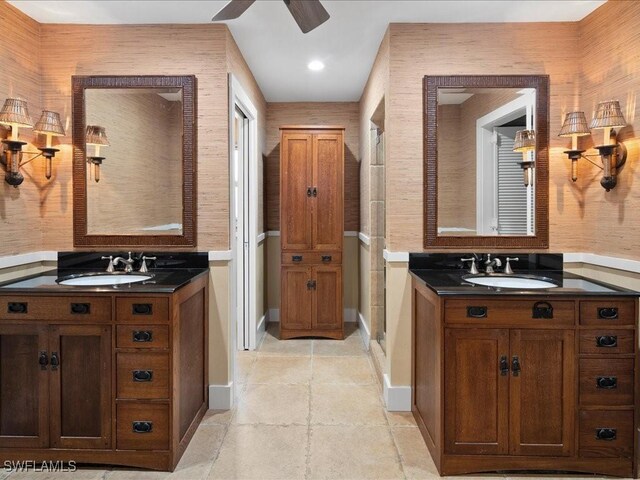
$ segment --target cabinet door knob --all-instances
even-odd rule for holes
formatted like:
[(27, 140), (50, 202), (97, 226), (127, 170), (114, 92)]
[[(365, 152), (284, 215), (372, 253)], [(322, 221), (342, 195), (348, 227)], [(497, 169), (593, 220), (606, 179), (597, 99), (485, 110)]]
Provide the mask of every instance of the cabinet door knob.
[(617, 336), (597, 336), (596, 339), (596, 343), (597, 347), (610, 348), (618, 347), (617, 346)]
[(616, 389), (617, 387), (617, 377), (597, 377), (596, 382), (596, 387), (599, 389)]
[(597, 310), (599, 319), (604, 319), (609, 320), (618, 319), (618, 308), (614, 307), (605, 307), (603, 308), (598, 308)]
[(306, 190), (307, 196), (307, 197), (311, 197), (312, 195), (312, 189), (311, 187), (307, 187), (307, 192)]
[(42, 370), (46, 370), (49, 362), (48, 356), (46, 351), (41, 351), (40, 353), (38, 362)]
[(153, 422), (149, 421), (136, 421), (132, 422), (132, 431), (135, 433), (151, 433), (153, 429)]
[(57, 352), (52, 352), (51, 355), (51, 370), (57, 370), (58, 366), (60, 365), (60, 361)]
[(501, 355), (499, 364), (500, 366), (500, 375), (503, 376), (507, 376), (509, 371), (509, 367), (507, 359), (507, 356), (502, 356)]
[(318, 193), (317, 187), (313, 187), (313, 189), (312, 193), (313, 197), (317, 197)]
[(153, 335), (152, 331), (134, 331), (132, 335), (132, 338), (133, 342), (150, 342), (152, 341)]
[(596, 439), (600, 440), (611, 441), (616, 439), (617, 435), (617, 430), (612, 428), (597, 428), (596, 431), (595, 435)]
[(512, 359), (512, 373), (514, 377), (519, 376), (521, 369), (521, 367), (518, 356), (513, 356)]

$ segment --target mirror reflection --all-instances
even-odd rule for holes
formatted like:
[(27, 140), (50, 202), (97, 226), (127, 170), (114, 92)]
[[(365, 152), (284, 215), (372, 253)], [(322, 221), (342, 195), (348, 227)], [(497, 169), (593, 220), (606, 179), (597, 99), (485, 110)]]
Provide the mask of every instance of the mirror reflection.
[[(437, 236), (535, 236), (535, 168), (523, 169), (523, 165), (535, 165), (535, 151), (520, 153), (513, 150), (517, 131), (534, 128), (535, 122), (536, 88), (489, 88), (437, 87)], [(524, 172), (531, 176), (526, 186)]]
[(87, 233), (91, 235), (182, 235), (183, 201), (183, 163), (182, 159), (183, 137), (183, 88), (163, 87), (159, 88), (86, 88), (85, 95), (87, 176), (86, 181), (87, 209)]

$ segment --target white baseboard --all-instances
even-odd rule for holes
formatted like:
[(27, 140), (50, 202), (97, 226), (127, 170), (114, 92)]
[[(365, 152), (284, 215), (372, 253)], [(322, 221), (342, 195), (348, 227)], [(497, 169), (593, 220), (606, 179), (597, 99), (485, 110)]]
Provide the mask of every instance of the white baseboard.
[(279, 311), (279, 309), (269, 309), (267, 313), (268, 318), (267, 319), (268, 322), (279, 322), (280, 318)]
[(411, 386), (391, 386), (388, 375), (386, 373), (382, 375), (384, 380), (383, 385), (383, 395), (387, 411), (411, 411)]
[[(357, 310), (349, 308), (344, 310), (344, 322), (350, 322), (354, 323), (358, 321), (357, 316)], [(269, 309), (267, 314), (268, 316), (268, 322), (280, 322), (280, 313), (279, 309)]]
[(361, 335), (364, 343), (367, 350), (369, 350), (371, 338), (371, 334), (365, 319), (361, 313), (357, 311), (358, 318), (358, 322)]
[(231, 381), (228, 385), (209, 385), (209, 408), (217, 410), (228, 410), (232, 408), (234, 403), (234, 385)]
[(259, 346), (266, 332), (266, 326), (268, 319), (268, 312), (266, 312), (260, 319), (258, 322), (257, 326), (256, 341), (256, 348)]

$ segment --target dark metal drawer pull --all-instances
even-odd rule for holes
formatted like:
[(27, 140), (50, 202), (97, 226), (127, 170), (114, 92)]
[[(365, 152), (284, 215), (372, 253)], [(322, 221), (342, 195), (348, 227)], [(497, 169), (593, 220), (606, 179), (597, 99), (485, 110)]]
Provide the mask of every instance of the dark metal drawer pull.
[(596, 429), (595, 438), (598, 440), (602, 440), (609, 441), (616, 440), (617, 434), (617, 430), (612, 428), (598, 428)]
[(604, 308), (598, 308), (597, 310), (599, 319), (604, 319), (609, 320), (618, 319), (618, 308), (616, 307), (606, 307)]
[(57, 370), (57, 369), (60, 364), (60, 362), (59, 357), (57, 352), (52, 352), (51, 355), (51, 362), (50, 360), (51, 366), (51, 370)]
[(617, 377), (597, 377), (596, 382), (596, 387), (599, 389), (616, 389), (617, 387)]
[(137, 315), (152, 315), (152, 304), (145, 303), (139, 304), (136, 303), (132, 305), (132, 314)]
[(70, 308), (71, 315), (72, 314), (89, 314), (90, 312), (90, 303), (71, 303)]
[(509, 372), (509, 367), (507, 359), (507, 356), (502, 356), (501, 355), (499, 364), (500, 366), (500, 375), (503, 376), (507, 376)]
[(134, 370), (132, 373), (134, 383), (135, 382), (151, 382), (153, 377), (153, 371), (151, 370)]
[(322, 255), (321, 258), (322, 262), (331, 262), (332, 260), (332, 256), (330, 255)]
[(301, 262), (303, 260), (303, 256), (301, 255), (292, 255), (292, 261), (295, 262)]
[(153, 336), (153, 332), (151, 331), (134, 331), (132, 335), (132, 338), (133, 342), (152, 342)]
[(153, 429), (153, 422), (149, 421), (136, 421), (132, 422), (132, 431), (135, 433), (151, 433)]
[(596, 339), (596, 343), (597, 347), (612, 348), (613, 348), (618, 346), (617, 341), (617, 336), (597, 336)]
[(46, 370), (49, 362), (47, 352), (45, 351), (41, 351), (39, 357), (39, 361), (38, 361), (41, 368), (41, 370)]
[(7, 309), (7, 313), (14, 314), (26, 314), (28, 311), (28, 303), (24, 302), (9, 302), (8, 305)]
[(515, 377), (519, 376), (521, 369), (521, 367), (518, 356), (513, 356), (512, 361), (512, 373), (514, 377)]
[(536, 319), (538, 318), (549, 319), (553, 319), (553, 308), (551, 304), (547, 302), (536, 302), (532, 308), (532, 318)]
[(468, 306), (467, 309), (467, 317), (474, 318), (486, 318), (487, 316), (488, 308), (485, 306)]

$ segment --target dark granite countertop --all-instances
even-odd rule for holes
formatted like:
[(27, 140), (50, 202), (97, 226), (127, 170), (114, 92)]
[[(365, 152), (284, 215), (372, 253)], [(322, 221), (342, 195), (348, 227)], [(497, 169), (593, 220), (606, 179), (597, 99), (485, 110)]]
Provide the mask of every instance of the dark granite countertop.
[(640, 293), (627, 289), (562, 271), (562, 254), (534, 254), (530, 255), (516, 254), (498, 254), (501, 259), (518, 256), (521, 260), (517, 262), (512, 262), (515, 277), (519, 274), (534, 275), (547, 278), (559, 286), (550, 288), (536, 289), (501, 288), (478, 285), (466, 282), (463, 277), (469, 274), (468, 268), (464, 268), (459, 258), (468, 256), (467, 254), (410, 254), (409, 270), (412, 277), (439, 295), (445, 296), (466, 295), (515, 295), (538, 296), (560, 296), (564, 295), (581, 296), (640, 296)]

